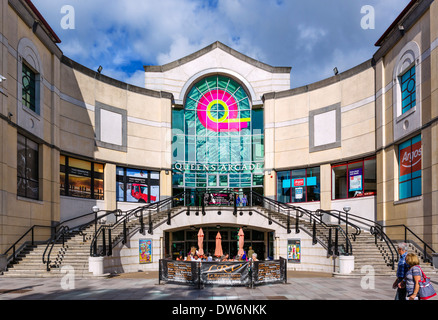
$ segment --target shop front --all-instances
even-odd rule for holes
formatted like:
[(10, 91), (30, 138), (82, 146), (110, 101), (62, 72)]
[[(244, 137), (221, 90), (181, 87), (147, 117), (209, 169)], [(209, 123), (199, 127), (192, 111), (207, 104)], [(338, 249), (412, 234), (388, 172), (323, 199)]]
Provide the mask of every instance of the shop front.
[[(228, 255), (228, 259), (233, 259), (238, 255), (239, 249), (239, 238), (243, 237), (243, 249), (248, 259), (248, 252), (252, 249), (260, 259), (272, 259), (274, 252), (274, 231), (260, 228), (246, 227), (227, 225), (217, 225), (191, 226), (189, 228), (165, 232), (164, 238), (165, 240), (165, 247), (173, 260), (181, 259), (186, 260), (191, 254), (192, 247), (199, 253), (200, 230), (202, 230), (202, 249), (205, 257), (211, 256), (213, 258)], [(218, 236), (220, 236), (220, 245), (223, 255), (217, 256)], [(238, 234), (242, 228), (243, 235)]]

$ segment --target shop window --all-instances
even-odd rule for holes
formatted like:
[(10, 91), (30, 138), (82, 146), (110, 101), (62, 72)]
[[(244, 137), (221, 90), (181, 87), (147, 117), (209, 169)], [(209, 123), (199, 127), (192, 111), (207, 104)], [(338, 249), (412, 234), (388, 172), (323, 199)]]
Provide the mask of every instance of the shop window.
[(104, 200), (104, 165), (102, 164), (92, 162), (65, 156), (61, 155), (60, 160), (60, 194), (64, 196), (101, 200)]
[(320, 201), (320, 170), (319, 166), (314, 168), (301, 169), (279, 172), (277, 174), (277, 200), (281, 202), (290, 203)]
[(421, 134), (399, 145), (399, 199), (404, 199), (422, 195), (422, 162), (422, 149)]
[[(159, 182), (160, 180), (158, 172), (120, 167), (117, 167), (116, 171), (117, 191), (117, 201), (126, 202), (154, 203), (159, 201)], [(173, 177), (177, 180), (182, 177)]]
[(332, 199), (343, 199), (367, 196), (371, 196), (376, 194), (376, 160), (374, 157), (362, 160), (349, 162), (348, 163), (333, 165), (332, 168)]
[(17, 150), (17, 195), (23, 197), (38, 200), (39, 198), (39, 147), (37, 143), (19, 134), (18, 133)]

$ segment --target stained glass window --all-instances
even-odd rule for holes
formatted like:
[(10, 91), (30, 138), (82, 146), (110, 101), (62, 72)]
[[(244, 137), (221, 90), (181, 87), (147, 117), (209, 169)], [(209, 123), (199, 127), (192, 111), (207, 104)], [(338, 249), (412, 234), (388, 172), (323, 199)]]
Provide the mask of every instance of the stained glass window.
[[(243, 86), (233, 79), (219, 75), (213, 75), (205, 78), (196, 83), (191, 89), (186, 98), (184, 109), (174, 109), (172, 122), (173, 136), (172, 150), (174, 170), (174, 174), (184, 174), (184, 187), (195, 187), (212, 186), (233, 188), (234, 187), (251, 186), (252, 174), (262, 174), (264, 163), (264, 151), (263, 110), (252, 110), (249, 97)], [(255, 179), (258, 184), (261, 180)]]

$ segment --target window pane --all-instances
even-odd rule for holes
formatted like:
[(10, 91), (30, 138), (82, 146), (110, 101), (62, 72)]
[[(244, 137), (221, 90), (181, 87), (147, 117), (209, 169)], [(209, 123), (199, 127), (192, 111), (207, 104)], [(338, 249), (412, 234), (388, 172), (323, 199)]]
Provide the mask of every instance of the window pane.
[(341, 165), (343, 166), (337, 166), (332, 168), (332, 199), (342, 199), (347, 198), (348, 195), (347, 190), (347, 166), (345, 165)]
[(421, 135), (418, 136), (403, 143), (399, 146), (399, 199), (403, 199), (411, 197), (422, 195), (422, 181), (421, 177), (422, 169), (422, 152)]
[(301, 202), (306, 202), (306, 169), (300, 169), (298, 170), (292, 170), (291, 176), (292, 190), (292, 202), (296, 203)]
[(416, 106), (416, 76), (415, 65), (400, 77), (400, 83), (402, 95), (402, 113), (404, 113)]
[(291, 186), (290, 175), (290, 171), (285, 171), (283, 172), (278, 172), (277, 175), (277, 201), (285, 203), (289, 203), (290, 201), (290, 190)]
[(365, 195), (369, 195), (376, 194), (377, 189), (377, 185), (376, 176), (377, 178), (376, 169), (376, 160), (375, 158), (373, 159), (365, 160), (364, 165), (364, 193)]
[(315, 201), (320, 201), (320, 168), (318, 167), (314, 167), (316, 168), (311, 168), (307, 169), (307, 178), (306, 182), (307, 190), (307, 200), (308, 202)]
[(36, 111), (35, 102), (35, 96), (36, 89), (35, 91), (36, 84), (35, 80), (36, 76), (34, 72), (25, 64), (23, 62), (22, 67), (22, 102), (23, 106), (24, 106), (35, 112)]

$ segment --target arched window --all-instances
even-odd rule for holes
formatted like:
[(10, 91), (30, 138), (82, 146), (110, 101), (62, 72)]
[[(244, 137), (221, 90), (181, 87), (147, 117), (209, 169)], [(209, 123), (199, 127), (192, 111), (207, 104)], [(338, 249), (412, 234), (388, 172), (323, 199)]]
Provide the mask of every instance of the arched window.
[(22, 127), (36, 135), (42, 138), (43, 132), (43, 77), (43, 72), (42, 61), (36, 47), (30, 39), (26, 38), (22, 38), (18, 45), (18, 50), (17, 73), (18, 77), (17, 82), (18, 123)]
[(411, 41), (401, 50), (396, 62), (393, 73), (393, 96), (394, 118), (394, 139), (398, 140), (403, 138), (417, 130), (421, 127), (421, 60), (420, 49), (416, 42)]

